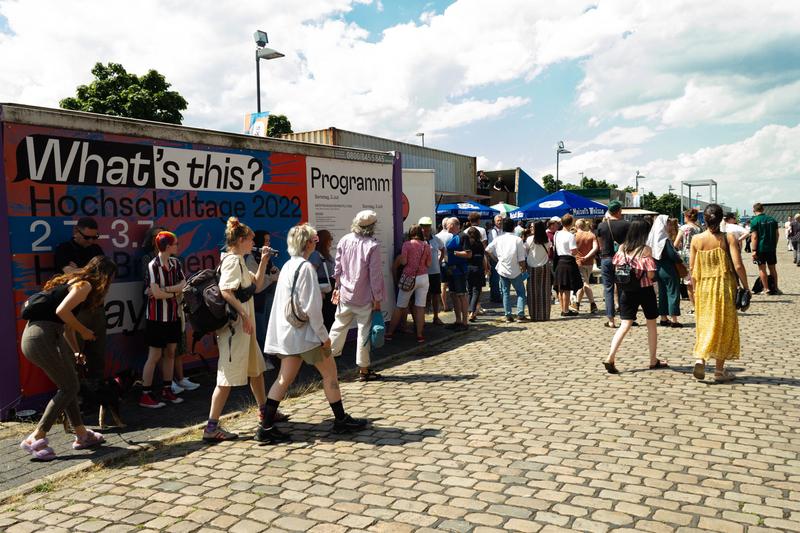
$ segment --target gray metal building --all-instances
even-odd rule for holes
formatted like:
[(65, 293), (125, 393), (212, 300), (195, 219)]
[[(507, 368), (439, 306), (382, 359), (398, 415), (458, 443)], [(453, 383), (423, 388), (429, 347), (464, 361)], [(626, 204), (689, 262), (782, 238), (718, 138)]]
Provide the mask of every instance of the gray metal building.
[(382, 151), (399, 151), (402, 155), (402, 168), (434, 169), (436, 174), (436, 192), (449, 197), (449, 193), (459, 196), (476, 197), (476, 157), (469, 156), (373, 136), (330, 127), (326, 129), (294, 133), (281, 136), (282, 138), (295, 141)]

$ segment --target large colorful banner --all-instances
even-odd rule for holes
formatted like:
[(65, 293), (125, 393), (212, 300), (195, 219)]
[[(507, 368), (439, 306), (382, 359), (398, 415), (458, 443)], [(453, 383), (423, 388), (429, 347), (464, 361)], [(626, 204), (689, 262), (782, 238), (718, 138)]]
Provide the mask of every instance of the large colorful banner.
[[(2, 133), (6, 212), (11, 244), (11, 268), (18, 340), (26, 323), (19, 318), (21, 304), (54, 274), (54, 250), (60, 243), (70, 240), (78, 217), (93, 216), (99, 224), (99, 244), (120, 268), (105, 303), (109, 338), (105, 370), (110, 376), (124, 368), (140, 366), (148, 352), (139, 331), (144, 323), (142, 240), (146, 231), (155, 224), (178, 234), (181, 260), (188, 275), (202, 269), (216, 267), (224, 240), (225, 220), (235, 215), (255, 230), (269, 231), (273, 248), (280, 250), (279, 265), (287, 259), (285, 237), (290, 227), (304, 221), (331, 230), (337, 240), (345, 233), (355, 212), (367, 206), (375, 208), (382, 220), (379, 238), (384, 242), (384, 260), (387, 274), (394, 237), (393, 162), (389, 155), (380, 163), (330, 159), (246, 149), (239, 149), (4, 123)], [(20, 395), (27, 398), (51, 391), (52, 385), (43, 373), (22, 356), (17, 344)], [(197, 350), (210, 356), (217, 356), (212, 337), (207, 336)]]

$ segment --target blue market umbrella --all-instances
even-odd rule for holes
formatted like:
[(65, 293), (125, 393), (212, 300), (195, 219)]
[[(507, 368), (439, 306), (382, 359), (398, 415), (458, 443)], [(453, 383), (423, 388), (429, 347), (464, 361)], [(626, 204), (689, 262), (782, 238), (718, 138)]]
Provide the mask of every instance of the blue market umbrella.
[(543, 219), (555, 216), (560, 217), (568, 213), (576, 217), (596, 217), (603, 216), (607, 209), (605, 205), (565, 190), (561, 190), (522, 206), (508, 215), (513, 219)]
[(480, 214), (481, 217), (489, 217), (498, 213), (497, 210), (487, 206), (473, 202), (458, 202), (460, 203), (442, 204), (439, 205), (436, 212), (437, 215), (454, 216), (467, 216), (472, 213), (476, 212)]

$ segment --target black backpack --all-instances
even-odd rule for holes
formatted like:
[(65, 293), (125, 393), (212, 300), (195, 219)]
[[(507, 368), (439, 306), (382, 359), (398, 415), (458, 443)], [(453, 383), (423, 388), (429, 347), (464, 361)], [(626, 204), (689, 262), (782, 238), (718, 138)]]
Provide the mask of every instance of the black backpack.
[(641, 275), (638, 274), (636, 269), (632, 267), (628, 259), (627, 255), (625, 255), (625, 262), (619, 265), (615, 265), (614, 276), (614, 280), (617, 285), (619, 290), (625, 292), (632, 292), (640, 290), (641, 286)]

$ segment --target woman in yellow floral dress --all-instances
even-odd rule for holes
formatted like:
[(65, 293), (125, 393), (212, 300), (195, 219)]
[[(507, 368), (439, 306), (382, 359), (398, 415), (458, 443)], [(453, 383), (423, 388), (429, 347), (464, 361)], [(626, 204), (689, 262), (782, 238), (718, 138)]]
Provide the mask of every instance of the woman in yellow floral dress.
[(738, 319), (734, 300), (737, 287), (737, 275), (743, 287), (748, 287), (747, 278), (736, 237), (719, 231), (724, 214), (719, 204), (709, 204), (703, 213), (708, 230), (692, 238), (690, 252), (690, 270), (695, 290), (696, 332), (694, 377), (700, 380), (705, 378), (705, 367), (707, 359), (715, 359), (716, 365), (714, 377), (716, 382), (726, 382), (735, 379), (735, 375), (728, 373), (724, 368), (725, 361), (738, 359), (740, 352), (740, 341)]

